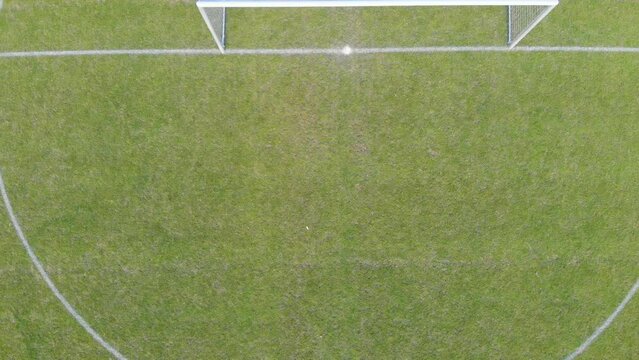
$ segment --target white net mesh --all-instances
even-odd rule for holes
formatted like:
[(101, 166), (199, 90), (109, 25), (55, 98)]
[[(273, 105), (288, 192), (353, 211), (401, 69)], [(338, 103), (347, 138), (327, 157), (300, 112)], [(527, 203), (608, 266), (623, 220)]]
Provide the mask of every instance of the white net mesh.
[(553, 7), (545, 6), (508, 6), (509, 18), (509, 22), (508, 41), (509, 45), (515, 45), (533, 29), (537, 24), (548, 12)]
[(226, 18), (225, 14), (226, 10), (225, 8), (202, 8), (205, 19), (209, 28), (220, 48), (223, 49), (225, 45), (225, 40)]

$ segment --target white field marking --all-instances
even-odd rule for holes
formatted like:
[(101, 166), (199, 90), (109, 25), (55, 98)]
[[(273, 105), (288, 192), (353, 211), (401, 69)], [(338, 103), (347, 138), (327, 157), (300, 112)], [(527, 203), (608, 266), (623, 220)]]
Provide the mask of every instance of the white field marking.
[[(349, 53), (356, 54), (433, 53), (482, 52), (545, 52), (588, 53), (639, 53), (639, 47), (595, 47), (573, 46), (520, 46), (513, 49), (503, 46), (454, 46), (450, 47), (407, 47), (351, 48)], [(181, 55), (185, 56), (204, 55), (222, 55), (219, 50), (211, 49), (117, 49), (113, 50), (83, 50), (49, 51), (0, 52), (0, 58), (58, 57), (91, 56), (135, 55)], [(34, 264), (38, 269), (47, 284), (71, 314), (99, 343), (113, 354), (117, 359), (126, 359), (101, 338), (71, 306), (57, 289), (45, 271), (26, 240), (12, 211), (0, 173), (0, 190), (15, 228)], [(345, 49), (321, 48), (288, 48), (286, 49), (230, 49), (226, 51), (226, 55), (344, 55)], [(591, 337), (565, 360), (571, 360), (583, 353), (609, 326), (639, 290), (639, 279), (626, 297), (611, 316), (603, 323)]]
[(23, 232), (17, 218), (14, 213), (0, 171), (0, 190), (6, 209), (17, 235), (21, 241), (32, 262), (49, 288), (63, 305), (68, 312), (93, 338), (96, 341), (105, 349), (118, 360), (126, 360), (126, 358), (100, 336), (72, 306), (60, 292), (49, 276), (30, 245)]
[(595, 332), (578, 348), (575, 351), (565, 358), (565, 360), (572, 360), (576, 358), (588, 349), (597, 338), (612, 324), (615, 319), (624, 309), (627, 305), (637, 293), (639, 289), (639, 278), (634, 285), (630, 290), (622, 302), (618, 306), (615, 310)]
[[(402, 53), (417, 54), (483, 52), (555, 52), (578, 53), (639, 53), (639, 47), (593, 47), (571, 46), (522, 46), (511, 49), (505, 46), (447, 46), (443, 47), (387, 47), (365, 48), (351, 48), (352, 54), (387, 54)], [(22, 58), (55, 57), (102, 56), (129, 55), (145, 55), (149, 56), (168, 55), (194, 56), (203, 55), (216, 56), (223, 55), (216, 49), (116, 49), (110, 50), (73, 50), (51, 51), (34, 51), (0, 52), (0, 58)], [(226, 55), (279, 55), (283, 56), (302, 55), (344, 55), (344, 49), (330, 48), (287, 48), (283, 49), (226, 49)]]
[(227, 49), (224, 54), (233, 55), (283, 55), (287, 56), (296, 55), (343, 55), (342, 49), (332, 48), (288, 48), (284, 49)]
[(0, 52), (0, 58), (14, 58), (37, 57), (67, 57), (90, 56), (102, 56), (125, 55), (220, 55), (219, 50), (213, 49), (113, 49), (111, 50), (108, 49), (104, 50), (64, 50), (58, 51), (54, 50), (50, 51), (35, 51), (13, 52)]

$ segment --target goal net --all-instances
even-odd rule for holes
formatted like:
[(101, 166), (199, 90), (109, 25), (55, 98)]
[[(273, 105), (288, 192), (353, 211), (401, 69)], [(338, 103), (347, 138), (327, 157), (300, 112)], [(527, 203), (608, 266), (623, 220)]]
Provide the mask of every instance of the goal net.
[(226, 7), (207, 7), (201, 6), (198, 2), (198, 7), (213, 37), (216, 44), (221, 51), (224, 52), (226, 42), (225, 38), (226, 32)]
[(508, 44), (511, 48), (515, 46), (531, 31), (553, 10), (554, 6), (512, 6), (508, 6)]
[(226, 42), (226, 20), (227, 14), (226, 9), (231, 8), (310, 8), (353, 7), (406, 7), (429, 6), (507, 6), (508, 20), (508, 34), (507, 43), (510, 48), (514, 47), (527, 36), (558, 4), (560, 0), (197, 0), (197, 5), (210, 31), (219, 50), (224, 54)]

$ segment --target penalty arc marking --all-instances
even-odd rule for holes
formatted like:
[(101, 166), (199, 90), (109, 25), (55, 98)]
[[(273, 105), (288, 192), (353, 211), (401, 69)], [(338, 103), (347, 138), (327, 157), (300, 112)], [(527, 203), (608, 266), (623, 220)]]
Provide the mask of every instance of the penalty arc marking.
[(598, 337), (602, 335), (605, 330), (611, 325), (616, 318), (624, 309), (636, 294), (639, 289), (639, 278), (627, 294), (623, 301), (619, 304), (615, 310), (593, 334), (578, 348), (575, 351), (565, 358), (565, 360), (573, 360), (587, 350), (595, 341)]
[[(342, 49), (326, 48), (268, 49), (230, 49), (225, 52), (229, 55), (280, 55), (284, 56), (307, 55), (340, 55), (363, 54), (400, 54), (473, 53), (508, 52), (551, 53), (555, 52), (566, 53), (602, 53), (639, 54), (639, 47), (546, 46), (539, 46), (519, 47), (511, 50), (507, 47), (485, 46), (460, 46), (456, 47), (361, 48), (354, 48), (346, 47)], [(76, 57), (81, 56), (116, 56), (120, 55), (135, 56), (163, 56), (167, 55), (190, 56), (201, 56), (222, 55), (218, 50), (206, 49), (114, 49), (110, 50), (80, 50), (0, 52), (0, 58)], [(119, 360), (127, 359), (108, 343), (83, 319), (58, 290), (44, 269), (24, 235), (14, 214), (0, 172), (0, 189), (6, 207), (16, 232), (33, 263), (50, 289), (79, 324), (101, 345)], [(565, 360), (573, 360), (588, 349), (592, 344), (611, 324), (633, 298), (639, 290), (639, 278), (627, 295), (615, 310), (597, 330), (576, 350), (568, 356)]]
[(67, 311), (86, 332), (97, 342), (113, 356), (118, 360), (126, 360), (126, 358), (111, 345), (102, 338), (74, 308), (60, 292), (44, 268), (43, 264), (39, 260), (24, 234), (16, 216), (15, 215), (4, 184), (1, 171), (0, 172), (0, 191), (6, 209), (17, 235), (21, 241), (31, 261), (49, 288), (62, 304)]
[[(32, 262), (50, 289), (63, 305), (68, 312), (100, 345), (108, 351), (118, 360), (127, 360), (122, 354), (100, 336), (73, 307), (59, 291), (40, 262), (25, 236), (15, 215), (6, 190), (2, 176), (2, 172), (0, 170), (0, 192), (11, 221), (17, 234), (20, 239)], [(607, 329), (624, 309), (633, 298), (639, 290), (639, 278), (623, 300), (601, 326), (578, 348), (572, 353), (565, 358), (565, 360), (574, 360), (588, 349)]]

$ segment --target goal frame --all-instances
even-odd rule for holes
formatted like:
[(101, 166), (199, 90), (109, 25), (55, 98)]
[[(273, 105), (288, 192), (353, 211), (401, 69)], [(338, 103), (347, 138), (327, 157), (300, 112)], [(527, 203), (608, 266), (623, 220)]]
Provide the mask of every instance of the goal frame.
[[(511, 49), (516, 46), (559, 4), (559, 0), (198, 0), (196, 4), (220, 52), (224, 55), (226, 48), (226, 8), (319, 8), (342, 7), (420, 7), (439, 6), (443, 7), (464, 6), (508, 6), (508, 38), (507, 45)], [(522, 33), (515, 37), (511, 32), (512, 27), (511, 20), (511, 9), (515, 6), (543, 6), (547, 7)], [(220, 30), (216, 31), (215, 24), (210, 21), (205, 9), (219, 9), (222, 21)]]

